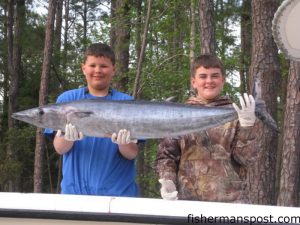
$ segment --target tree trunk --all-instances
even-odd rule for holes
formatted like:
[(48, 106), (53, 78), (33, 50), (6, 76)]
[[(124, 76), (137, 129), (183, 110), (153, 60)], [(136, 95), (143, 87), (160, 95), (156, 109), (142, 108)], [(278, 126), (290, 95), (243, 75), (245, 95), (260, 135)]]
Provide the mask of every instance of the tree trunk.
[[(63, 20), (62, 16), (63, 12), (63, 6), (64, 0), (58, 0), (57, 5), (57, 7), (55, 19), (55, 24), (54, 40), (54, 44), (56, 52), (60, 53), (61, 46), (62, 28), (62, 24)], [(61, 60), (57, 60), (59, 64), (60, 61)]]
[(116, 30), (115, 32), (116, 28), (115, 23), (117, 22), (115, 21), (116, 15), (116, 6), (117, 0), (111, 0), (111, 8), (110, 13), (111, 17), (111, 21), (110, 38), (110, 45), (114, 50), (114, 46), (116, 45)]
[(288, 86), (286, 102), (286, 106), (284, 120), (284, 129), (282, 157), (281, 171), (280, 184), (279, 194), (277, 202), (278, 205), (287, 206), (291, 206), (295, 207), (299, 206), (299, 185), (300, 157), (300, 88), (300, 63), (291, 61), (290, 66), (288, 82)]
[(216, 48), (215, 34), (214, 19), (214, 2), (210, 0), (199, 0), (199, 7), (200, 25), (200, 29), (201, 49), (201, 54), (206, 54), (208, 53), (215, 54)]
[(142, 71), (142, 64), (143, 64), (147, 40), (147, 36), (151, 11), (152, 0), (147, 0), (147, 14), (145, 20), (144, 30), (143, 33), (142, 44), (139, 58), (138, 59), (137, 73), (136, 74), (134, 86), (133, 91), (133, 96), (138, 99), (139, 99), (140, 95), (140, 83)]
[(85, 51), (87, 47), (88, 42), (87, 37), (87, 32), (88, 20), (87, 16), (88, 10), (88, 5), (87, 7), (88, 2), (85, 0), (82, 1), (83, 5), (83, 14), (82, 18), (83, 22), (83, 38), (84, 48), (83, 50)]
[(251, 53), (251, 0), (243, 0), (242, 6), (241, 19), (241, 45), (240, 66), (240, 78), (241, 82), (240, 89), (240, 93), (249, 93), (250, 90), (249, 85), (249, 72)]
[[(50, 0), (49, 3), (47, 23), (45, 38), (44, 54), (42, 72), (40, 85), (39, 96), (39, 106), (45, 105), (47, 102), (49, 79), (51, 60), (52, 53), (53, 49), (53, 37), (54, 29), (55, 13), (57, 4), (57, 0)], [(34, 175), (34, 192), (42, 192), (43, 169), (44, 151), (45, 139), (43, 135), (43, 130), (40, 128), (38, 128), (36, 134), (35, 160)]]
[(192, 70), (192, 64), (194, 60), (195, 56), (195, 47), (196, 31), (196, 27), (195, 10), (195, 0), (191, 0), (190, 3), (190, 54), (189, 52), (190, 60), (190, 70)]
[[(20, 76), (21, 76), (21, 51), (22, 53), (21, 41), (23, 30), (23, 25), (25, 18), (25, 0), (19, 0), (15, 1), (9, 0), (8, 5), (9, 9), (8, 10), (8, 68), (10, 76), (9, 96), (8, 111), (8, 129), (11, 130), (14, 128), (14, 121), (11, 116), (16, 110)], [(8, 191), (20, 191), (20, 172), (15, 171), (13, 175), (8, 183)], [(11, 143), (8, 143), (7, 150), (8, 159), (15, 163), (18, 163), (17, 146), (15, 146)], [(16, 2), (16, 18), (14, 24), (14, 5)]]
[(65, 5), (64, 6), (65, 11), (64, 18), (64, 41), (63, 45), (62, 62), (62, 68), (66, 68), (68, 55), (68, 42), (69, 36), (68, 38), (69, 26), (69, 16), (70, 0), (64, 0)]
[[(273, 40), (271, 28), (273, 16), (278, 6), (278, 0), (254, 0), (252, 4), (252, 57), (250, 69), (250, 86), (254, 86), (254, 81), (259, 81), (261, 85), (261, 95), (266, 104), (268, 113), (269, 112), (275, 120), (276, 118), (278, 85), (280, 78), (280, 71), (276, 45)], [(260, 157), (252, 168), (249, 169), (248, 184), (250, 188), (250, 198), (253, 204), (275, 204), (275, 183), (276, 171), (277, 149), (277, 135), (264, 126), (262, 124), (258, 134), (257, 147), (261, 152)]]
[(67, 70), (65, 69), (66, 67), (61, 66), (62, 60), (62, 53), (61, 49), (62, 41), (62, 29), (63, 15), (62, 17), (63, 11), (63, 4), (64, 0), (58, 0), (57, 2), (57, 6), (55, 18), (55, 27), (53, 43), (54, 46), (53, 59), (51, 63), (51, 68), (53, 72), (53, 79), (51, 79), (50, 84), (50, 93), (56, 93), (60, 92), (61, 88), (65, 86), (65, 82), (61, 72)]
[(135, 0), (136, 6), (135, 4), (137, 16), (136, 23), (136, 28), (135, 26), (136, 32), (136, 43), (135, 47), (136, 51), (136, 58), (138, 59), (140, 55), (141, 51), (142, 41), (142, 0)]
[(111, 10), (116, 10), (111, 14), (116, 16), (112, 18), (113, 22), (112, 26), (113, 31), (114, 45), (112, 46), (115, 52), (116, 58), (116, 67), (117, 69), (116, 80), (114, 83), (117, 89), (127, 92), (128, 88), (128, 78), (129, 56), (130, 34), (130, 30), (131, 26), (129, 13), (130, 11), (130, 0), (116, 0), (115, 5), (116, 8)]
[(276, 185), (275, 189), (276, 191), (275, 195), (277, 199), (279, 194), (280, 184), (281, 169), (283, 149), (284, 139), (284, 126), (283, 128), (284, 123), (284, 119), (286, 107), (287, 94), (288, 88), (288, 82), (290, 66), (290, 60), (286, 59), (283, 57), (280, 63), (282, 73), (281, 78), (281, 84), (278, 101), (278, 107), (277, 124), (279, 125), (279, 129), (282, 131), (279, 136), (278, 139), (278, 149), (277, 154), (278, 156), (276, 170)]
[(186, 18), (186, 12), (185, 8), (187, 4), (180, 0), (176, 0), (174, 1), (173, 2), (174, 6), (173, 19), (173, 28), (172, 37), (173, 39), (171, 43), (172, 43), (172, 60), (171, 58), (173, 70), (174, 72), (175, 70), (175, 74), (179, 71), (183, 70), (182, 69), (182, 63), (178, 63), (178, 62), (182, 62), (184, 60), (182, 56), (183, 54), (183, 39), (184, 33), (181, 28), (182, 23)]
[[(4, 139), (5, 130), (6, 132), (8, 129), (8, 104), (9, 98), (8, 100), (9, 80), (8, 61), (8, 56), (5, 52), (1, 52), (1, 54), (0, 56), (3, 60), (3, 64), (6, 65), (7, 65), (3, 70), (3, 97), (2, 114), (0, 119), (1, 123), (0, 130), (0, 143), (2, 143)], [(8, 31), (8, 21), (6, 20), (4, 21), (3, 34), (4, 34), (3, 41), (7, 46), (8, 44), (8, 39), (7, 35)], [(8, 2), (5, 2), (4, 8), (5, 10), (4, 14), (7, 16), (8, 5)]]

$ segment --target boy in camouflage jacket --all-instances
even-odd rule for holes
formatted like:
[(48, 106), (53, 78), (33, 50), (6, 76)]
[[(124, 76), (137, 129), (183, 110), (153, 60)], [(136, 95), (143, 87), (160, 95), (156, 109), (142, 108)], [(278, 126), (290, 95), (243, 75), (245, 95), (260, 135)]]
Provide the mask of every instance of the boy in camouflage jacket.
[(255, 109), (255, 101), (251, 95), (244, 94), (244, 98), (240, 97), (241, 109), (236, 105), (226, 96), (220, 96), (225, 80), (225, 72), (222, 63), (217, 56), (205, 54), (195, 59), (192, 69), (191, 85), (197, 94), (193, 97), (189, 98), (186, 103), (189, 104), (205, 106), (234, 107), (238, 114), (238, 119), (215, 128), (209, 129), (203, 132), (186, 135), (177, 139), (173, 139), (169, 138), (161, 140), (156, 161), (156, 171), (159, 177), (159, 181), (162, 185), (161, 190), (161, 195), (163, 199), (174, 200), (178, 199), (206, 201), (231, 202), (250, 203), (245, 181), (247, 168), (250, 165), (257, 159), (258, 154), (258, 150), (255, 146), (256, 133), (255, 124), (256, 119), (254, 111)]

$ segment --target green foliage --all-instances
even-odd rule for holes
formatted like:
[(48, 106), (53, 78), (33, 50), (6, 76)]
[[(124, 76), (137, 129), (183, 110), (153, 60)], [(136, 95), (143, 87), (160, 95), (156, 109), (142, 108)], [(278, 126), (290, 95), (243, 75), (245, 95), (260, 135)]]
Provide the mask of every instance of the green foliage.
[[(4, 141), (0, 143), (0, 190), (5, 190), (8, 180), (14, 179), (17, 176), (21, 176), (22, 180), (23, 191), (32, 191), (33, 172), (34, 160), (35, 136), (35, 128), (31, 126), (31, 127), (18, 128), (14, 128), (10, 130), (6, 133)], [(14, 154), (17, 155), (17, 158), (8, 156), (6, 150), (9, 144), (10, 145)]]
[[(137, 177), (137, 183), (144, 188), (143, 189), (144, 197), (147, 197), (156, 198), (160, 196), (159, 191), (158, 177), (155, 173), (155, 162), (156, 154), (158, 147), (158, 141), (156, 140), (147, 140), (145, 144), (144, 148), (142, 148), (140, 154), (144, 154), (144, 163), (143, 165), (144, 169), (144, 173)], [(141, 163), (137, 159), (137, 164)]]
[[(144, 59), (141, 83), (142, 94), (142, 98), (150, 100), (154, 99), (158, 100), (162, 100), (171, 96), (175, 96), (177, 101), (182, 101), (186, 97), (185, 93), (189, 90), (189, 81), (190, 77), (189, 68), (188, 48), (189, 36), (188, 37), (189, 30), (188, 20), (187, 16), (189, 4), (184, 4), (180, 1), (156, 1), (153, 3), (148, 37), (148, 43)], [(132, 68), (129, 73), (129, 83), (131, 83), (129, 90), (133, 87), (137, 62), (136, 50), (134, 47), (137, 41), (135, 37), (136, 30), (133, 26), (131, 38), (132, 42), (131, 55)], [(180, 22), (174, 20), (179, 16), (181, 18)], [(177, 13), (173, 10), (180, 9), (180, 13)]]

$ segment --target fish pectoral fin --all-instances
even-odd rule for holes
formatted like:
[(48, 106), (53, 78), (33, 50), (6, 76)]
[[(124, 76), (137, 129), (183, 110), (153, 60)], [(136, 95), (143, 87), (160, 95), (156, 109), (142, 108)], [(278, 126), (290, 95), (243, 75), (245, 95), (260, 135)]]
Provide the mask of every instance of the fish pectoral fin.
[(72, 112), (72, 114), (78, 118), (83, 118), (88, 117), (94, 114), (92, 111), (81, 111), (77, 112)]

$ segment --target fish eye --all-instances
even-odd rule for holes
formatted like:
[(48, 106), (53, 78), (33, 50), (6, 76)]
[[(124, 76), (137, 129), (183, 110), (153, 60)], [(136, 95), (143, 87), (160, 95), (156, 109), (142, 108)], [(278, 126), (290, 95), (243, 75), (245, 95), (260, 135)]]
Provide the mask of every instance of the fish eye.
[(39, 115), (43, 115), (44, 113), (43, 109), (39, 108), (38, 111)]

